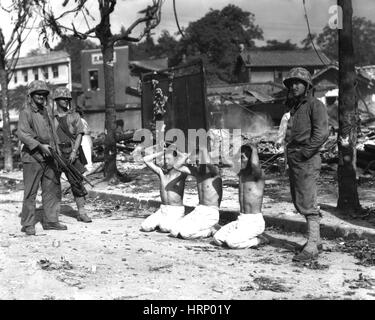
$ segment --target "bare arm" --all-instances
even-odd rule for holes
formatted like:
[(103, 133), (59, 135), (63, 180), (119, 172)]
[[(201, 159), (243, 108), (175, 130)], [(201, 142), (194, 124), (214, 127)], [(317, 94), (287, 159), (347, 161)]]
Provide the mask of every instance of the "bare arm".
[(83, 134), (78, 134), (75, 140), (74, 147), (73, 149), (76, 150), (78, 150), (79, 146), (80, 147), (82, 140), (82, 138)]
[(252, 152), (250, 162), (251, 160), (251, 165), (252, 171), (254, 178), (258, 180), (262, 178), (262, 170), (261, 168), (258, 154), (257, 149), (255, 146), (251, 146)]
[(160, 152), (143, 157), (143, 160), (147, 167), (151, 169), (154, 172), (160, 177), (163, 173), (162, 169), (153, 162), (154, 159), (164, 154), (164, 151), (160, 151)]
[(173, 168), (178, 171), (179, 171), (188, 175), (194, 175), (196, 174), (196, 170), (194, 170), (195, 168), (191, 166), (186, 164), (187, 159), (189, 158), (190, 154), (182, 153), (180, 152), (176, 149), (177, 154), (178, 158), (174, 164)]
[(290, 114), (289, 112), (284, 114), (281, 120), (277, 137), (275, 142), (277, 143), (275, 144), (282, 144), (284, 141), (288, 124), (289, 118), (290, 118)]
[(69, 160), (72, 164), (74, 162), (77, 157), (79, 147), (80, 147), (82, 141), (82, 137), (84, 134), (84, 127), (80, 117), (78, 113), (74, 113), (72, 123), (73, 121), (74, 134), (76, 137), (74, 142), (72, 151), (70, 155)]
[(70, 162), (73, 163), (77, 157), (78, 150), (81, 144), (83, 134), (79, 133), (81, 134), (78, 134), (75, 140), (72, 152), (71, 153), (69, 159)]

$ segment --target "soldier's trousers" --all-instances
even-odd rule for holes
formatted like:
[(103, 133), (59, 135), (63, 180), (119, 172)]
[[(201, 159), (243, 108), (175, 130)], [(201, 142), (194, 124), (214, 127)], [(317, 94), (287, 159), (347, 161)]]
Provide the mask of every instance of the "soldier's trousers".
[(293, 204), (298, 212), (303, 215), (318, 215), (320, 214), (317, 202), (317, 179), (318, 181), (321, 165), (321, 159), (319, 153), (307, 160), (302, 161), (296, 157), (294, 152), (288, 152), (288, 159), (289, 173), (290, 187)]
[(45, 162), (35, 163), (23, 163), (23, 170), (24, 192), (23, 205), (21, 215), (21, 226), (31, 226), (36, 223), (35, 218), (36, 200), (39, 184), (41, 184), (42, 193), (43, 215), (43, 222), (58, 222), (58, 218), (60, 211), (61, 188), (60, 181), (56, 175), (53, 163)]

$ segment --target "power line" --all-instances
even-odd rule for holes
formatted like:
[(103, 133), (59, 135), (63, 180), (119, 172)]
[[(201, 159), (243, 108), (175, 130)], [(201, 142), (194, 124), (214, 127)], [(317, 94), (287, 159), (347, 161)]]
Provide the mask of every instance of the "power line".
[(305, 0), (303, 0), (303, 4), (305, 15), (305, 17), (307, 25), (309, 37), (311, 43), (315, 52), (319, 58), (322, 63), (326, 66), (328, 65), (323, 60), (320, 55), (316, 48), (314, 43), (313, 40), (310, 28), (310, 26), (307, 13), (305, 2)]
[(176, 9), (176, 5), (175, 0), (173, 0), (173, 4), (174, 14), (178, 30), (182, 37), (185, 38), (185, 36), (181, 28), (180, 27), (179, 23)]

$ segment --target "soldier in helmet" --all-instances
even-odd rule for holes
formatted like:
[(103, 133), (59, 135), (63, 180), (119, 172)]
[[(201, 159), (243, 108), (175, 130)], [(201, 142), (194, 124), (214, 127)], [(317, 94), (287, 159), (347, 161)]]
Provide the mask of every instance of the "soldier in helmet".
[[(72, 99), (70, 91), (65, 87), (59, 87), (54, 90), (53, 99), (56, 103), (55, 122), (59, 143), (59, 148), (64, 159), (75, 167), (79, 171), (82, 173), (86, 170), (84, 166), (87, 162), (81, 147), (82, 137), (84, 133), (84, 127), (79, 114), (71, 109), (71, 101)], [(68, 175), (67, 178), (71, 186), (71, 189), (77, 206), (78, 212), (77, 220), (87, 223), (93, 221), (88, 216), (85, 207), (85, 198), (87, 192), (82, 183), (76, 183), (72, 177)]]
[(320, 246), (320, 219), (321, 215), (317, 203), (317, 180), (319, 176), (321, 161), (319, 150), (327, 139), (329, 134), (328, 125), (328, 117), (326, 108), (322, 102), (312, 96), (312, 83), (311, 76), (308, 70), (299, 67), (291, 69), (288, 75), (284, 80), (284, 84), (288, 89), (288, 98), (291, 92), (291, 98), (288, 102), (291, 108), (290, 113), (285, 140), (289, 170), (289, 175), (291, 194), (294, 205), (298, 212), (305, 216), (307, 222), (308, 236), (307, 242), (302, 248), (300, 252), (294, 256), (293, 260), (302, 262), (311, 260), (317, 258)]
[(36, 200), (39, 184), (41, 184), (42, 192), (43, 214), (42, 225), (45, 230), (65, 230), (68, 228), (59, 222), (60, 202), (60, 197), (61, 188), (57, 170), (51, 157), (50, 148), (57, 150), (57, 140), (56, 129), (53, 122), (51, 109), (47, 102), (49, 90), (45, 82), (37, 80), (30, 83), (28, 87), (27, 101), (20, 112), (19, 118), (17, 135), (23, 144), (21, 155), (23, 166), (24, 194), (23, 205), (21, 215), (21, 223), (22, 227), (21, 231), (29, 235), (35, 235), (35, 212)]

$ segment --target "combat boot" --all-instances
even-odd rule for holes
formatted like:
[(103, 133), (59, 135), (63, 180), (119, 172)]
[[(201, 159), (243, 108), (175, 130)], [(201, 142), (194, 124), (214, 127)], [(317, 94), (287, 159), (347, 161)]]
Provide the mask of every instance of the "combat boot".
[(308, 233), (308, 240), (302, 251), (293, 257), (293, 261), (300, 262), (309, 262), (317, 258), (319, 253), (318, 245), (320, 238), (320, 217), (317, 215), (309, 215), (305, 218), (307, 219)]
[(85, 207), (85, 201), (84, 197), (75, 197), (75, 201), (77, 206), (78, 212), (77, 220), (85, 223), (89, 223), (93, 221), (91, 219), (87, 214), (87, 210)]
[(43, 229), (46, 230), (67, 230), (67, 226), (62, 224), (59, 222), (48, 222), (47, 224), (45, 221), (42, 225)]
[(23, 232), (27, 235), (34, 235), (36, 234), (35, 227), (33, 226), (24, 226), (21, 228), (21, 232)]

